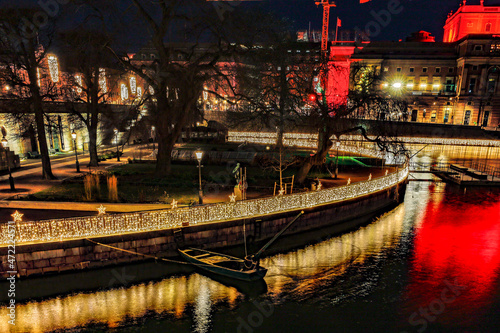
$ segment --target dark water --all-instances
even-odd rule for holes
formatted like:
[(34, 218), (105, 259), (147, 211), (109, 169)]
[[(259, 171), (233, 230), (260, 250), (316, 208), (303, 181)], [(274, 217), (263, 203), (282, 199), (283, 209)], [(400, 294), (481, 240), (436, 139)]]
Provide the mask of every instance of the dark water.
[[(0, 331), (27, 332), (65, 331), (122, 332), (409, 332), (499, 332), (500, 326), (500, 191), (459, 189), (441, 183), (423, 182), (410, 182), (404, 204), (385, 214), (372, 223), (356, 230), (307, 246), (266, 258), (261, 264), (270, 269), (265, 279), (267, 286), (255, 286), (262, 294), (249, 293), (244, 286), (230, 287), (194, 272), (121, 287), (54, 297), (18, 305), (16, 326), (12, 330), (7, 323), (6, 308), (0, 308)], [(150, 262), (138, 271), (127, 266), (113, 271), (116, 280), (126, 283), (128, 278), (156, 264)]]

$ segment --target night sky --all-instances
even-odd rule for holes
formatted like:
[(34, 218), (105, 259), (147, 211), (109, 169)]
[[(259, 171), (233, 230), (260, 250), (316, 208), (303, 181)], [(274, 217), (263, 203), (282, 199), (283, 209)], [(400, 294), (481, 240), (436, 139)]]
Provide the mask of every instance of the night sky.
[[(342, 21), (341, 30), (352, 30), (357, 29), (364, 31), (369, 23), (374, 23), (380, 27), (379, 33), (370, 36), (370, 40), (404, 40), (413, 32), (424, 30), (429, 32), (436, 37), (436, 41), (442, 41), (443, 28), (447, 15), (451, 10), (456, 11), (463, 0), (374, 0), (360, 5), (359, 0), (336, 0), (337, 7), (332, 8), (330, 12), (330, 30), (334, 32), (337, 15)], [(321, 6), (315, 6), (315, 0), (266, 0), (253, 2), (246, 1), (239, 4), (243, 10), (250, 6), (258, 6), (274, 12), (278, 16), (285, 17), (294, 22), (294, 30), (307, 29), (310, 23), (312, 29), (317, 30), (321, 29), (323, 11)], [(127, 49), (135, 51), (145, 44), (146, 34), (140, 29), (131, 29), (135, 25), (128, 24), (126, 14), (130, 1), (121, 1), (119, 2), (109, 2), (107, 6), (115, 6), (112, 14), (107, 17), (111, 20), (113, 16), (117, 25), (124, 30), (117, 34), (127, 39)], [(61, 5), (57, 17), (61, 27), (67, 28), (82, 20), (83, 11), (78, 10), (75, 15), (75, 8), (68, 5)], [(391, 15), (388, 24), (379, 25), (373, 13), (380, 13), (387, 10), (389, 2), (399, 1), (401, 10), (398, 14)], [(38, 0), (18, 0), (14, 3), (19, 6), (28, 4), (37, 8)], [(500, 5), (500, 0), (485, 0), (485, 5)], [(8, 4), (13, 6), (12, 0), (0, 0), (0, 6)], [(480, 0), (468, 0), (467, 4), (479, 4)]]
[[(443, 28), (447, 15), (451, 10), (456, 11), (463, 0), (399, 0), (403, 9), (401, 13), (391, 16), (391, 21), (387, 26), (382, 28), (379, 34), (370, 38), (372, 40), (403, 40), (413, 32), (423, 30), (430, 32), (436, 37), (436, 41), (442, 41), (443, 33)], [(330, 10), (330, 30), (335, 29), (335, 19), (338, 15), (342, 21), (342, 29), (352, 30), (356, 27), (363, 31), (368, 22), (375, 20), (371, 13), (387, 9), (390, 0), (375, 0), (361, 5), (358, 0), (335, 0), (337, 7)], [(322, 9), (314, 4), (315, 0), (268, 0), (270, 8), (293, 20), (297, 29), (307, 29), (310, 21), (313, 29), (321, 29)], [(500, 5), (500, 0), (485, 0), (485, 5)], [(480, 0), (468, 0), (467, 4), (479, 4)]]

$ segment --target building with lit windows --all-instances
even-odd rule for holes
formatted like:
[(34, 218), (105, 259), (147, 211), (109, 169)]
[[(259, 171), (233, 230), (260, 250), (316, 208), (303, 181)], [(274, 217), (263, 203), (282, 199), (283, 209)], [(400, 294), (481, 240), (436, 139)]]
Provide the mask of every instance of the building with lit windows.
[(380, 88), (392, 95), (405, 98), (409, 105), (408, 113), (391, 120), (490, 127), (497, 127), (500, 123), (500, 88), (499, 84), (500, 66), (500, 35), (496, 35), (500, 30), (500, 6), (485, 6), (482, 0), (480, 5), (467, 5), (465, 0), (456, 13), (451, 13), (446, 21), (444, 42), (435, 42), (428, 32), (421, 31), (414, 34), (403, 42), (372, 42), (353, 49), (351, 61), (365, 64), (378, 69), (382, 75), (383, 82)]

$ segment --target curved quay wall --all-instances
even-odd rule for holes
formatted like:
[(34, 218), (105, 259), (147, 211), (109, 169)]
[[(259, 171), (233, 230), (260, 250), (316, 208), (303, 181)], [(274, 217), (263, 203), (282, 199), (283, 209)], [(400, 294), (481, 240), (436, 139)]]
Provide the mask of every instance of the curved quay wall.
[[(108, 214), (96, 216), (40, 221), (18, 222), (16, 226), (16, 270), (20, 276), (25, 276), (106, 266), (145, 259), (143, 257), (91, 243), (86, 238), (108, 245), (139, 253), (167, 257), (176, 255), (174, 232), (189, 246), (211, 249), (240, 245), (244, 242), (243, 226), (245, 222), (247, 241), (259, 241), (272, 237), (303, 209), (306, 213), (286, 233), (292, 234), (323, 227), (340, 224), (377, 213), (403, 200), (408, 171), (408, 166), (401, 170), (383, 177), (339, 187), (310, 192), (228, 203), (223, 203), (196, 207), (121, 214)], [(7, 224), (0, 226), (0, 246), (1, 276), (7, 276), (8, 266), (8, 240)]]

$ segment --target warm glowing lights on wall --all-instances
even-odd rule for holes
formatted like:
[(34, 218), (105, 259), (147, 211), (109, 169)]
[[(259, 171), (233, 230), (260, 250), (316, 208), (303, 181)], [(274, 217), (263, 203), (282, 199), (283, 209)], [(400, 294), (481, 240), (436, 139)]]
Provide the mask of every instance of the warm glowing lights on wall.
[(203, 93), (203, 98), (205, 102), (208, 98), (208, 90), (207, 92), (206, 88), (204, 88)]
[(102, 93), (107, 93), (106, 73), (106, 70), (103, 68), (99, 68), (99, 86)]
[(138, 98), (142, 97), (142, 87), (137, 87), (137, 94), (136, 92)]
[(396, 89), (400, 89), (402, 87), (402, 83), (400, 82), (396, 82), (392, 84), (392, 87)]
[(48, 59), (48, 62), (49, 70), (52, 82), (56, 83), (57, 82), (59, 81), (59, 74), (58, 61), (57, 57), (53, 55), (49, 55), (47, 59)]
[(75, 75), (75, 81), (77, 85), (76, 90), (76, 91), (79, 95), (82, 91), (82, 76), (80, 75)]
[(150, 95), (154, 95), (155, 92), (153, 87), (151, 86), (149, 86), (148, 89)]
[[(409, 137), (398, 137), (398, 142), (412, 144), (450, 145), (469, 146), (500, 147), (500, 140), (459, 139), (437, 138)], [(275, 144), (277, 139), (277, 134), (272, 132), (244, 132), (228, 131), (228, 142), (245, 142), (263, 144)], [(317, 134), (297, 133), (285, 133), (283, 143), (286, 145), (307, 148), (317, 148)], [(346, 135), (342, 137), (344, 142), (351, 142), (355, 143), (363, 140), (363, 137), (359, 135)], [(373, 155), (375, 151), (371, 150), (361, 151), (360, 148), (356, 148), (357, 152), (366, 155)], [(354, 151), (353, 148), (347, 145), (342, 145), (342, 151)]]
[(130, 84), (131, 93), (134, 94), (136, 94), (137, 91), (137, 87), (136, 80), (135, 76), (131, 76), (129, 80)]
[(121, 90), (120, 88), (121, 94), (121, 99), (123, 100), (127, 100), (129, 96), (128, 91), (128, 89), (125, 83), (124, 85), (122, 82), (121, 86)]

